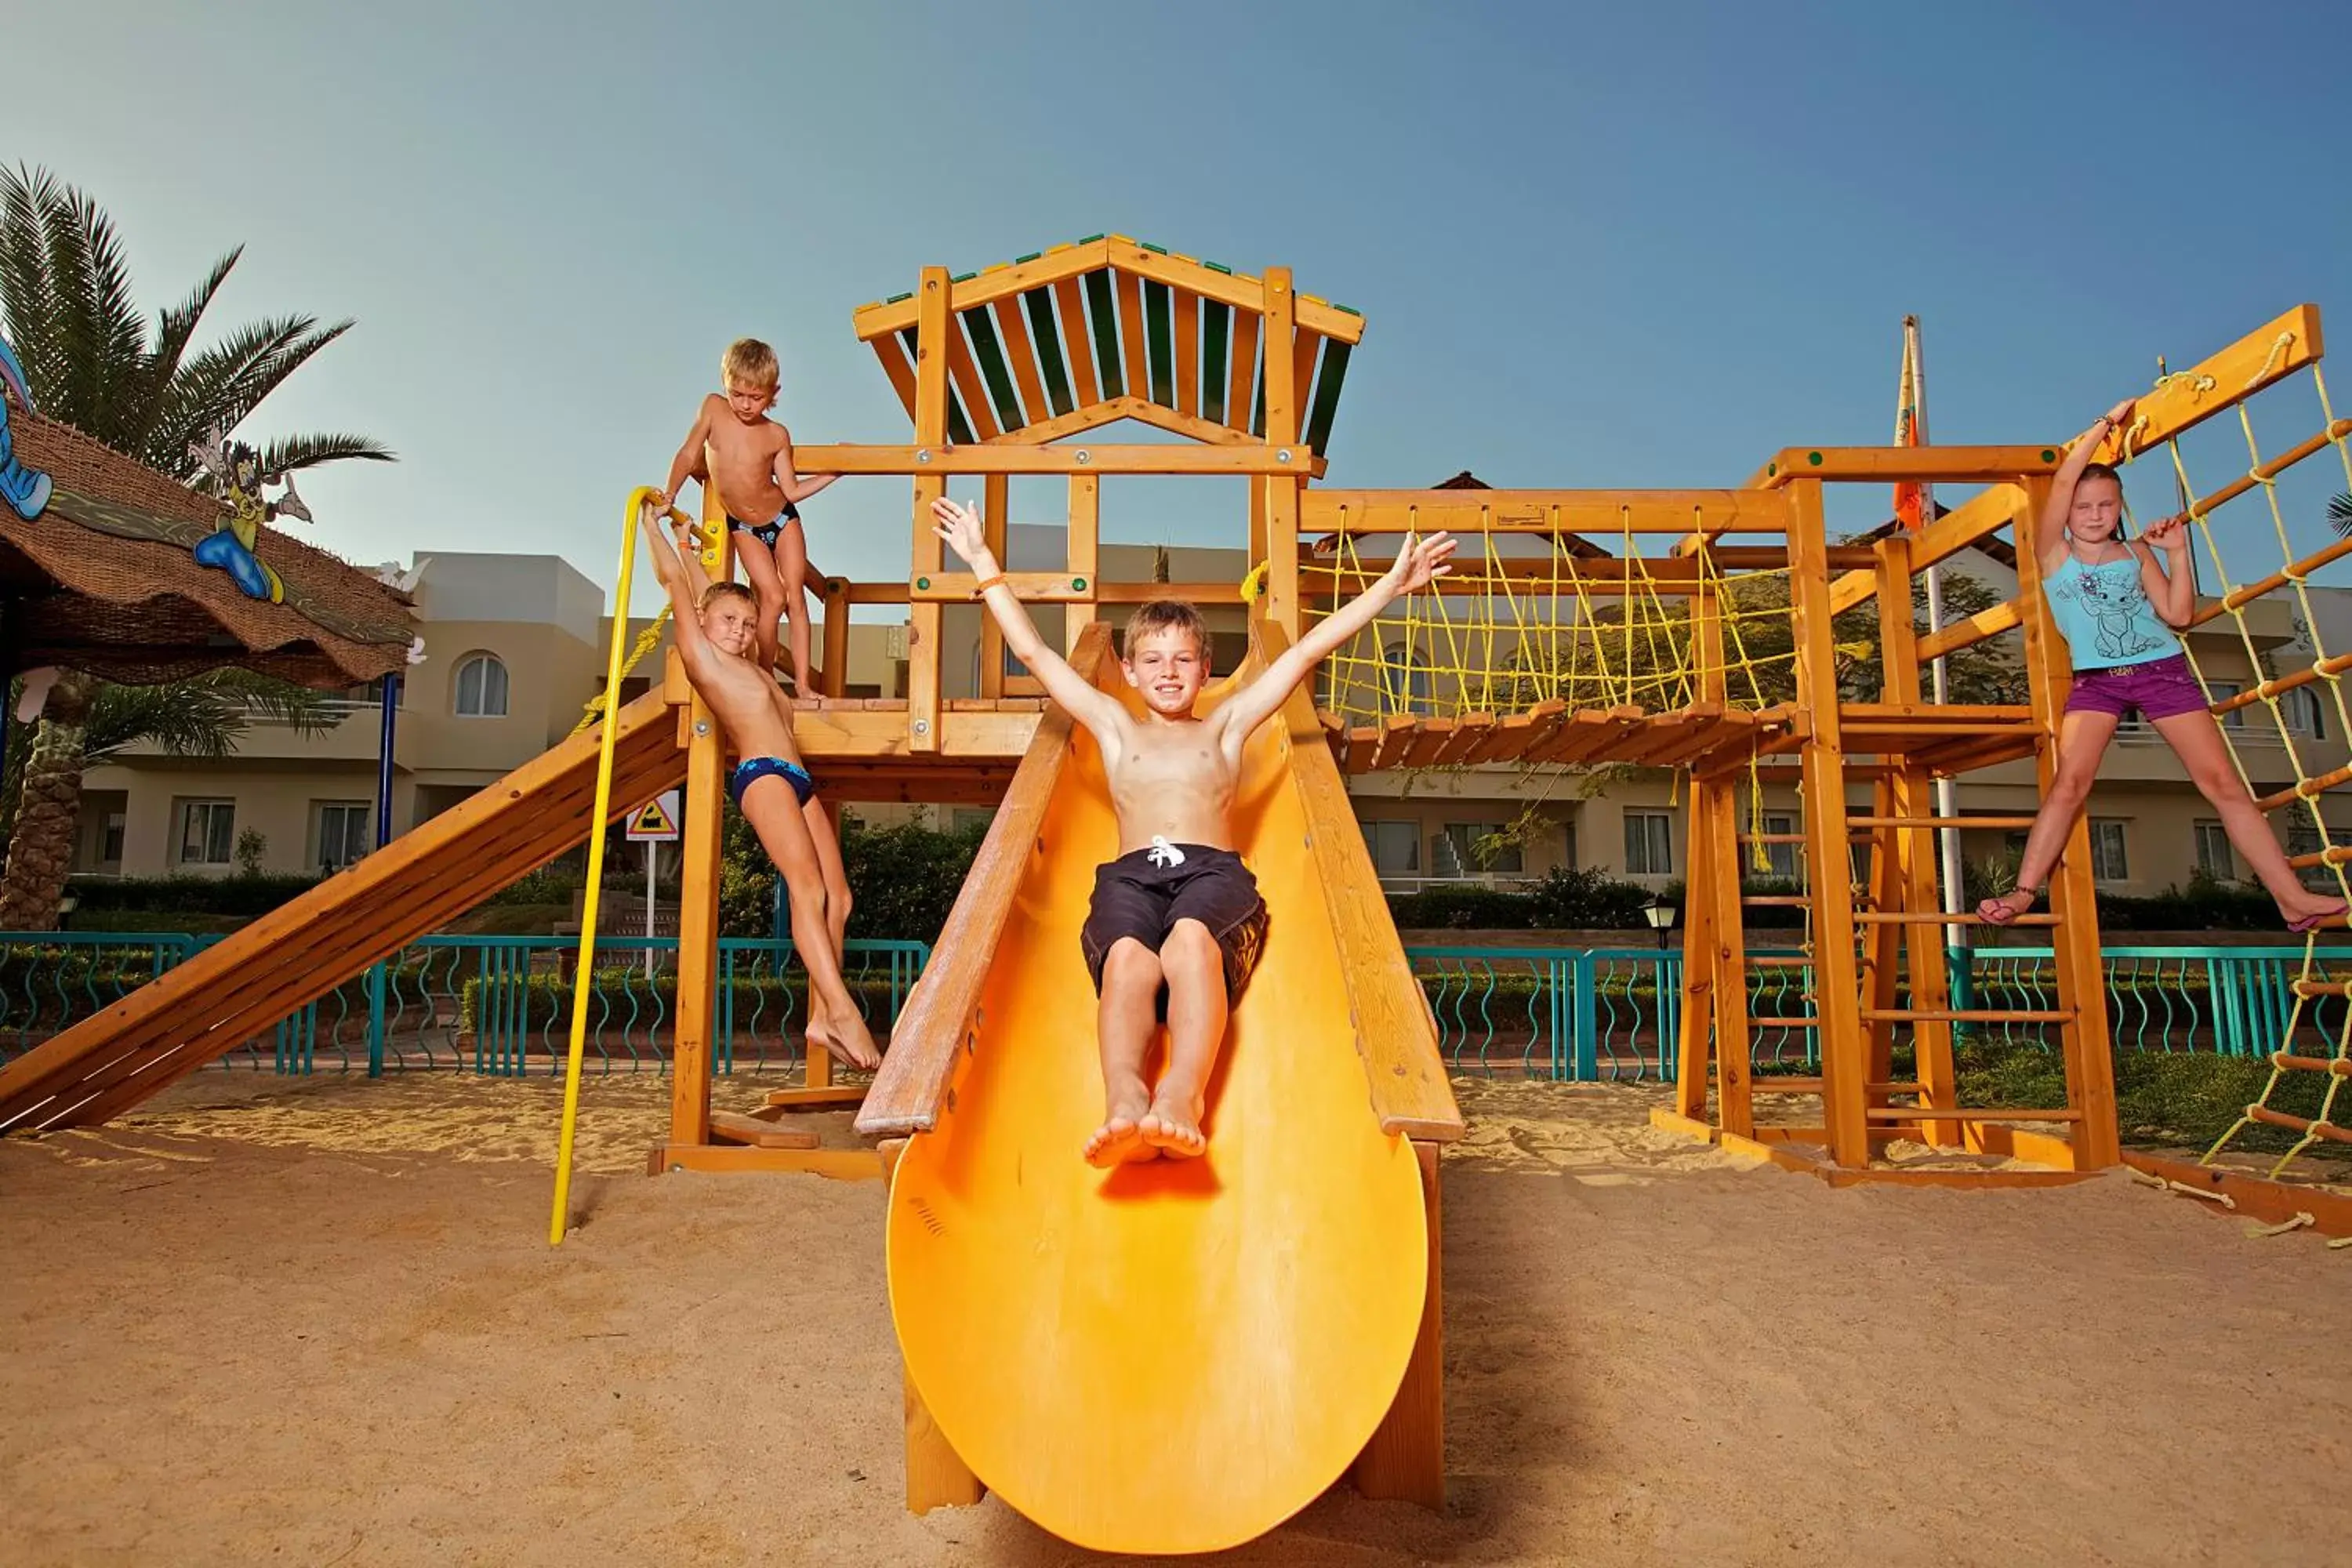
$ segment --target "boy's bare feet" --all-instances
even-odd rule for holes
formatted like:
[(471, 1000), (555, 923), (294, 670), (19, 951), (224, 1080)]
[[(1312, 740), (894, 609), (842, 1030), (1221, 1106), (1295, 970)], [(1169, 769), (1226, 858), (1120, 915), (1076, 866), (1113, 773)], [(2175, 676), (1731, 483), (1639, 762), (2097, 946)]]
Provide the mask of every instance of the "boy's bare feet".
[(812, 1019), (804, 1032), (808, 1041), (824, 1050), (845, 1065), (865, 1070), (873, 1070), (879, 1066), (879, 1054), (862, 1019), (853, 1014), (847, 1020), (839, 1022)]
[(1140, 1124), (1150, 1099), (1139, 1082), (1129, 1089), (1111, 1095), (1105, 1123), (1087, 1141), (1082, 1152), (1088, 1163), (1102, 1168), (1155, 1157), (1158, 1151), (1140, 1141)]
[(1172, 1158), (1195, 1158), (1206, 1152), (1206, 1139), (1199, 1125), (1202, 1109), (1199, 1101), (1181, 1101), (1163, 1094), (1155, 1098), (1140, 1122), (1140, 1135), (1147, 1145)]
[(2037, 897), (2032, 889), (2020, 889), (2001, 897), (1986, 899), (1979, 903), (1978, 913), (1985, 922), (1997, 925), (2007, 924), (2021, 915), (2031, 912)]

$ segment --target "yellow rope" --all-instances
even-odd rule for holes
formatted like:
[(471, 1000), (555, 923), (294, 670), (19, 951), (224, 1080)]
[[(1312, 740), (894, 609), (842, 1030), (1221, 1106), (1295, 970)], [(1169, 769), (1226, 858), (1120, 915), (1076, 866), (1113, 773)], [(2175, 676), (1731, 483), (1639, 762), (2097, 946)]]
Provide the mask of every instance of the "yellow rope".
[[(643, 659), (660, 644), (661, 635), (670, 615), (670, 607), (666, 604), (640, 635), (620, 669), (620, 679), (625, 680)], [(608, 691), (598, 691), (584, 703), (584, 713), (570, 734), (576, 736), (586, 732), (598, 724), (604, 712)]]

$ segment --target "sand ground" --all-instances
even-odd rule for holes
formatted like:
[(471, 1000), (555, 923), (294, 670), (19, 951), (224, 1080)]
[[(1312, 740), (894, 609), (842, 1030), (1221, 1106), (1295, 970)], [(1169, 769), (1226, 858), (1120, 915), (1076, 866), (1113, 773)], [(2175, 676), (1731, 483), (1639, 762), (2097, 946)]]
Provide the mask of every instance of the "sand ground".
[[(111, 1129), (0, 1145), (0, 1483), (8, 1563), (1073, 1563), (1100, 1560), (1048, 1537), (995, 1501), (915, 1519), (902, 1512), (898, 1370), (880, 1257), (882, 1188), (804, 1178), (638, 1175), (665, 1113), (661, 1083), (591, 1079), (585, 1095), (582, 1227), (560, 1252), (544, 1245), (555, 1086), (423, 1073), (381, 1083), (206, 1073)], [(2113, 1177), (2053, 1192), (1836, 1191), (1651, 1131), (1638, 1088), (1464, 1084), (1475, 1133), (1445, 1167), (1449, 1508), (1442, 1516), (1334, 1490), (1274, 1534), (1217, 1561), (1242, 1563), (2320, 1564), (2352, 1561), (2343, 1496), (2352, 1468), (2352, 1255), (2304, 1234), (2253, 1240), (2242, 1224)]]

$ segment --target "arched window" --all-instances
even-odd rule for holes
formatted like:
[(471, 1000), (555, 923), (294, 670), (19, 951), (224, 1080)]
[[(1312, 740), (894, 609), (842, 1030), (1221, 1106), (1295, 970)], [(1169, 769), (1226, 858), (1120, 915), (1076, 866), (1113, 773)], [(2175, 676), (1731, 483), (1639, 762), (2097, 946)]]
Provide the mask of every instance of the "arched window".
[(1408, 713), (1424, 715), (1432, 712), (1430, 670), (1415, 662), (1410, 644), (1397, 641), (1385, 647), (1381, 676), (1381, 710), (1384, 714)]
[(464, 659), (457, 669), (454, 711), (461, 717), (506, 717), (509, 710), (509, 677), (506, 666), (494, 655), (479, 652)]

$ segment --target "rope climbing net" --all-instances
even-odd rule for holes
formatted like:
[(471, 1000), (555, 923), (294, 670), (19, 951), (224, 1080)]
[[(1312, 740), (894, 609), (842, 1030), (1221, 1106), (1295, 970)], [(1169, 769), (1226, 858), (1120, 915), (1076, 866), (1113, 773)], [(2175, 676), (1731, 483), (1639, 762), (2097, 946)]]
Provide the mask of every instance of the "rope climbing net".
[[(1376, 723), (1396, 715), (1441, 718), (1517, 712), (1551, 700), (1580, 708), (1631, 706), (1655, 712), (1687, 707), (1704, 699), (1690, 602), (1695, 591), (1713, 594), (1726, 648), (1723, 703), (1756, 710), (1793, 700), (1793, 658), (1789, 569), (1727, 571), (1704, 532), (1691, 555), (1654, 563), (1639, 553), (1630, 528), (1613, 558), (1580, 533), (1478, 533), (1464, 540), (1451, 576), (1403, 600), (1329, 657), (1318, 707), (1350, 723)], [(1301, 566), (1302, 589), (1310, 601), (1341, 605), (1372, 586), (1390, 563), (1365, 559), (1363, 535), (1343, 531), (1324, 542)]]
[[(2352, 418), (2337, 417), (2317, 363), (2263, 389), (2263, 383), (2293, 346), (2292, 334), (2281, 332), (2263, 366), (2242, 388), (2219, 385), (2211, 375), (2162, 377), (2156, 385), (2233, 404), (2245, 449), (2244, 471), (2200, 496), (2178, 433), (2159, 444), (2211, 576), (2212, 598), (2199, 610), (2192, 626), (2228, 617), (2255, 679), (2242, 690), (2227, 690), (2206, 673), (2189, 638), (2189, 660), (2217, 717), (2234, 765), (2264, 815), (2289, 810), (2289, 864), (2308, 881), (2324, 880), (2352, 903), (2352, 829), (2330, 823), (2322, 806), (2326, 796), (2352, 784), (2352, 763), (2312, 772), (2332, 710), (2336, 736), (2352, 737), (2344, 679), (2352, 669), (2352, 649), (2331, 651), (2326, 642), (2328, 619), (2312, 597), (2312, 574), (2352, 553), (2352, 535), (2298, 556), (2290, 533), (2291, 504), (2281, 497), (2281, 479), (2298, 465), (2332, 449), (2342, 468), (2347, 492), (2352, 492)], [(2282, 1034), (2263, 1091), (2205, 1154), (2209, 1164), (2259, 1128), (2288, 1134), (2271, 1176), (2323, 1142), (2352, 1145), (2352, 1129), (2338, 1119), (2352, 1075), (2352, 982), (2327, 976), (2317, 931), (2306, 936)], [(2243, 585), (2231, 582), (2222, 546), (2224, 538), (2242, 544), (2256, 530), (2217, 530), (2216, 520), (2231, 502), (2248, 500), (2231, 520), (2243, 519), (2258, 496), (2279, 551), (2279, 569)], [(2318, 432), (2265, 458), (2252, 413), (2258, 388), (2265, 409), (2287, 404), (2306, 377), (2322, 419)], [(2276, 675), (2267, 638), (2250, 618), (2259, 603), (2282, 592), (2292, 595), (2297, 633), (2308, 650), (2308, 666)], [(2266, 711), (2291, 784), (2249, 763), (2247, 750), (2254, 739), (2237, 714), (2258, 705)], [(2120, 445), (2126, 462), (2142, 458), (2143, 417), (2125, 430)]]

